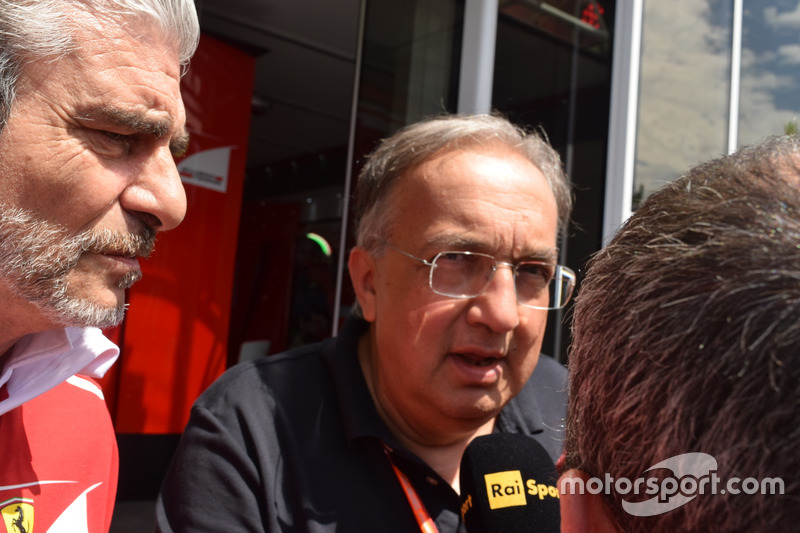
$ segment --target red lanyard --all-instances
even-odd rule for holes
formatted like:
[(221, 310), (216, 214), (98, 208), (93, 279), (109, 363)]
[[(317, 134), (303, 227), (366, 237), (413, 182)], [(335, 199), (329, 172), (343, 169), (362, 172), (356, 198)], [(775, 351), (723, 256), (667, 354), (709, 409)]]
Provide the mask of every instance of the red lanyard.
[(384, 444), (384, 451), (400, 484), (404, 491), (422, 533), (438, 533), (438, 529), (427, 511), (413, 486), (408, 478), (396, 465), (392, 459), (388, 445)]

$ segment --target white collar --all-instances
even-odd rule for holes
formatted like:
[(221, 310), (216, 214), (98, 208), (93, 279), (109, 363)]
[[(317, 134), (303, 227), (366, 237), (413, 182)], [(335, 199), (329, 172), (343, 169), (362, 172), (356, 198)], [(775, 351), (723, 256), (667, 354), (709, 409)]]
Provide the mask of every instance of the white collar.
[(6, 385), (9, 397), (0, 402), (0, 415), (11, 410), (45, 392), (78, 373), (92, 377), (102, 377), (113, 364), (119, 355), (119, 349), (103, 335), (99, 328), (76, 328), (71, 327), (27, 335), (21, 339), (13, 346), (0, 374), (0, 386)]

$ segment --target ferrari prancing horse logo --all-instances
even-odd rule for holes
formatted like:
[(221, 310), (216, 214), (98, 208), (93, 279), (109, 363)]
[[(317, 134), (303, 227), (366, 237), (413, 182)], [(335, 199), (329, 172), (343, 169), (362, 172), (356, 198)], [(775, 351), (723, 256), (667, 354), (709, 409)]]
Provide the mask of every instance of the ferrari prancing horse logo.
[(34, 515), (33, 500), (22, 498), (16, 498), (0, 503), (3, 507), (0, 510), (5, 528), (6, 533), (33, 533)]

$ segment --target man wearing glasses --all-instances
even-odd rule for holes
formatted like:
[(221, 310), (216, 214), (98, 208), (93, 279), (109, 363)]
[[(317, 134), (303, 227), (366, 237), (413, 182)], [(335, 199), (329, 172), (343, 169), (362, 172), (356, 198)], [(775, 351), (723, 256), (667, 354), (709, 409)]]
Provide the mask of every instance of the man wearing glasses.
[(350, 254), (349, 270), (359, 305), (337, 338), (230, 370), (198, 400), (157, 504), (157, 524), (161, 531), (309, 531), (354, 532), (465, 531), (459, 519), (459, 466), (464, 449), (473, 438), (496, 431), (530, 434), (556, 459), (561, 453), (565, 395), (565, 370), (540, 352), (548, 311), (565, 306), (573, 290), (575, 275), (557, 262), (557, 236), (569, 217), (572, 195), (557, 154), (539, 135), (527, 134), (497, 116), (448, 117), (413, 124), (385, 141), (372, 153), (359, 178), (357, 244)]

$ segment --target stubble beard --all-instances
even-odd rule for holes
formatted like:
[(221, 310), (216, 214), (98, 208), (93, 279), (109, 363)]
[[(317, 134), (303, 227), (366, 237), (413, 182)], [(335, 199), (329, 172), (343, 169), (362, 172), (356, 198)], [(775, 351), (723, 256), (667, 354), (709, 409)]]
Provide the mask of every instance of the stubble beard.
[[(155, 240), (155, 231), (147, 227), (137, 234), (113, 232), (109, 230), (88, 231), (72, 236), (63, 227), (38, 219), (27, 211), (0, 205), (0, 277), (16, 294), (33, 304), (49, 319), (64, 326), (86, 327), (91, 326), (105, 328), (118, 325), (124, 317), (127, 305), (123, 300), (111, 307), (70, 292), (69, 274), (76, 266), (85, 253), (100, 253), (112, 251), (116, 254), (146, 257), (152, 252)], [(129, 271), (117, 281), (116, 286), (123, 290), (128, 288), (141, 278), (141, 272), (137, 269)]]

